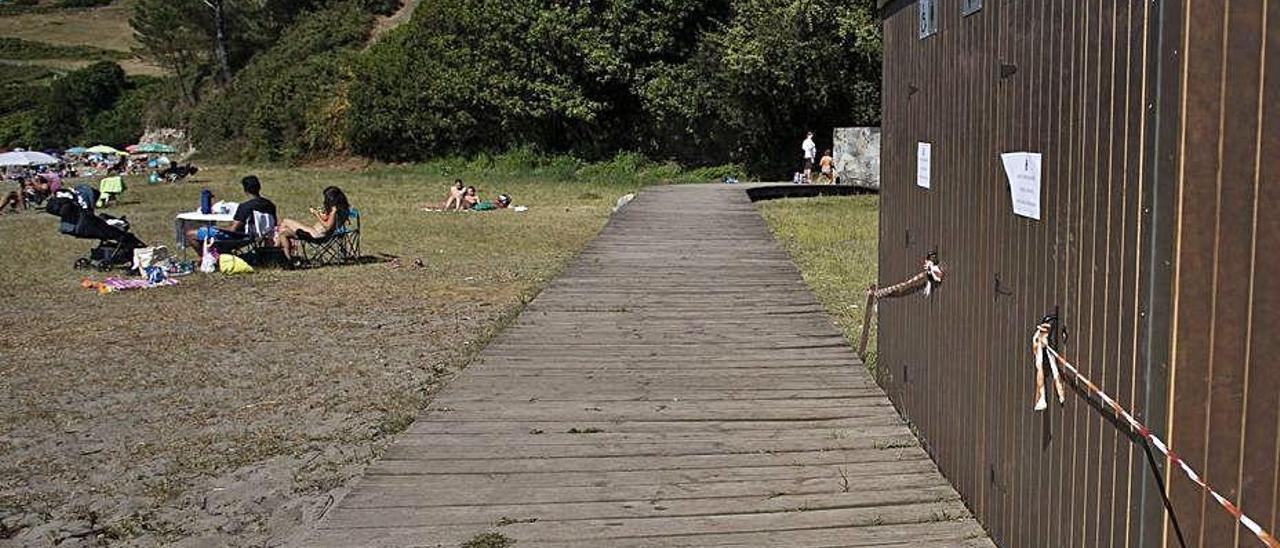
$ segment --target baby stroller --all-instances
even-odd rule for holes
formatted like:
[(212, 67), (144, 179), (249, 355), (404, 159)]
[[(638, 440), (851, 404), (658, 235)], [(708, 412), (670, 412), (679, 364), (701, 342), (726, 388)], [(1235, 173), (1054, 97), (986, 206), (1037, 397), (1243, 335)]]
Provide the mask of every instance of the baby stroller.
[(176, 183), (195, 175), (199, 170), (197, 167), (189, 163), (184, 166), (175, 163), (170, 167), (160, 173), (161, 177), (166, 181), (172, 183)]
[(99, 193), (87, 185), (79, 185), (73, 190), (59, 190), (48, 200), (46, 211), (60, 218), (59, 232), (78, 238), (95, 240), (99, 243), (83, 257), (77, 259), (73, 265), (78, 269), (92, 268), (103, 271), (132, 264), (133, 250), (147, 246), (129, 231), (130, 226), (127, 219), (95, 214), (94, 209)]

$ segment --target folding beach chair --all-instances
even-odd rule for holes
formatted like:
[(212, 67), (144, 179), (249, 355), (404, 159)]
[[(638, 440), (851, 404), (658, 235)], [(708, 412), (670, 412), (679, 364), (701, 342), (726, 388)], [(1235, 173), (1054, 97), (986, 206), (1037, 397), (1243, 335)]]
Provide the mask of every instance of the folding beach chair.
[(275, 225), (275, 219), (272, 215), (259, 211), (254, 211), (252, 219), (245, 225), (243, 234), (238, 237), (214, 241), (214, 247), (221, 253), (234, 253), (245, 248), (249, 248), (248, 252), (256, 254), (265, 248), (274, 247)]
[(126, 189), (122, 176), (115, 176), (102, 179), (99, 184), (99, 190), (100, 196), (96, 205), (98, 208), (106, 207), (113, 201), (118, 200), (118, 198)]
[(318, 265), (349, 263), (357, 261), (360, 256), (360, 244), (361, 216), (357, 208), (350, 208), (348, 212), (347, 221), (328, 235), (320, 238), (314, 238), (302, 233), (298, 233), (298, 239), (302, 243), (301, 250), (304, 261), (309, 264)]

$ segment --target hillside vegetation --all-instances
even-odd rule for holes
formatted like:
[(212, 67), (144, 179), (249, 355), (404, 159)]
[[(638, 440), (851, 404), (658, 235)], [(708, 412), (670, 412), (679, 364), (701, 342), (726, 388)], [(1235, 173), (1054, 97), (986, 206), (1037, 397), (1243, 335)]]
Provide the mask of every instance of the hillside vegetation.
[[(767, 175), (781, 175), (794, 166), (803, 132), (813, 128), (821, 141), (833, 127), (878, 124), (880, 33), (873, 0), (614, 0), (556, 3), (521, 0), (431, 0), (415, 7), (407, 21), (395, 26), (409, 10), (399, 0), (220, 0), (207, 4), (202, 0), (132, 0), (130, 21), (138, 54), (167, 73), (148, 93), (135, 124), (186, 127), (204, 154), (233, 160), (294, 161), (351, 153), (382, 161), (407, 161), (523, 149), (590, 160), (608, 159), (623, 151), (693, 165), (736, 163)], [(42, 122), (40, 110), (27, 107), (22, 115), (0, 109), (0, 146), (63, 147), (85, 134), (34, 133), (23, 128)], [(30, 88), (41, 84), (20, 82), (5, 85)], [(81, 131), (92, 130), (90, 112)]]

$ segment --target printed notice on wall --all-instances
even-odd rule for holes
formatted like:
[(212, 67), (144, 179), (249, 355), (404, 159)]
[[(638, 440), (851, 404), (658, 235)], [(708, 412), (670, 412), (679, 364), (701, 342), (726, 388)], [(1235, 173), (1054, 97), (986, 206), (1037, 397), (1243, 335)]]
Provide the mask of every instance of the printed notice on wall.
[(1009, 181), (1013, 212), (1017, 215), (1034, 219), (1041, 220), (1041, 154), (1029, 152), (1012, 152), (1002, 154), (1001, 158)]
[(925, 142), (918, 142), (917, 157), (917, 180), (916, 182), (918, 186), (926, 189), (930, 188), (931, 178), (931, 143)]

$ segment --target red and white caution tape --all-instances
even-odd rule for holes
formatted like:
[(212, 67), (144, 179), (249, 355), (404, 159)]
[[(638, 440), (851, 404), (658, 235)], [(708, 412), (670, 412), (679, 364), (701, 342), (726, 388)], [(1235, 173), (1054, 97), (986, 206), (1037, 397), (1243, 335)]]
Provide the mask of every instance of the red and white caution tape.
[(1090, 397), (1095, 397), (1109, 408), (1117, 417), (1126, 422), (1132, 431), (1143, 438), (1184, 472), (1189, 479), (1205, 491), (1242, 525), (1255, 534), (1260, 541), (1270, 548), (1280, 548), (1280, 542), (1255, 521), (1242, 513), (1239, 507), (1228, 500), (1207, 484), (1194, 469), (1117, 402), (1105, 393), (1048, 344), (1048, 335), (1052, 327), (1050, 323), (1041, 323), (1036, 329), (1031, 343), (1035, 354), (1037, 373), (1037, 396), (1035, 411), (1043, 411), (1047, 406), (1044, 401), (1043, 390), (1043, 360), (1048, 359), (1057, 384), (1060, 404), (1064, 401), (1062, 385), (1058, 376), (1057, 365), (1061, 365), (1064, 370), (1075, 378), (1078, 384), (1085, 389)]
[[(1034, 411), (1042, 411), (1047, 409), (1044, 386), (1045, 382), (1044, 364), (1047, 353), (1046, 349), (1052, 350), (1049, 344), (1050, 323), (1041, 323), (1036, 329), (1032, 342), (1035, 359), (1036, 378)], [(1049, 359), (1049, 367), (1051, 371), (1059, 403), (1063, 404), (1065, 400), (1065, 392), (1063, 382), (1057, 364), (1057, 360)]]
[(898, 296), (909, 293), (922, 286), (925, 297), (930, 297), (933, 285), (941, 283), (943, 278), (943, 269), (932, 260), (926, 258), (921, 272), (902, 282), (882, 288), (874, 288), (869, 290), (876, 300), (887, 297)]

